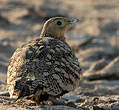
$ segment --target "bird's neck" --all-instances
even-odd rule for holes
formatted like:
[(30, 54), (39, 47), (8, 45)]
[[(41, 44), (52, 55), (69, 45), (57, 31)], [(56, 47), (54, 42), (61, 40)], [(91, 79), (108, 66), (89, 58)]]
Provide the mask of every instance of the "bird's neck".
[(55, 35), (48, 33), (44, 33), (39, 36), (41, 37), (50, 37), (61, 40), (65, 41), (65, 37), (60, 37), (62, 36), (58, 37)]
[(40, 38), (41, 37), (51, 37), (57, 39), (59, 39), (65, 41), (64, 33), (58, 31), (53, 29), (50, 29), (50, 31), (46, 29), (43, 28), (41, 32)]

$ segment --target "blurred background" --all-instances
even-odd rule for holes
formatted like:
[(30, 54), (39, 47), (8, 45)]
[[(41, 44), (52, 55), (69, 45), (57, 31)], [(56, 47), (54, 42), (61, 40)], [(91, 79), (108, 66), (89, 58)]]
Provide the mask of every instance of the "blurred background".
[(6, 76), (9, 59), (12, 55), (16, 48), (25, 42), (37, 38), (40, 34), (43, 24), (47, 19), (53, 16), (61, 16), (77, 18), (81, 21), (75, 25), (67, 32), (66, 36), (68, 36), (68, 41), (69, 45), (73, 48), (76, 54), (79, 59), (83, 72), (82, 78), (84, 83), (81, 83), (80, 90), (82, 90), (84, 94), (93, 95), (119, 94), (119, 86), (118, 88), (119, 83), (118, 78), (119, 80), (119, 0), (0, 0), (0, 83), (2, 86), (0, 86), (1, 91), (4, 90), (4, 85), (6, 82)]

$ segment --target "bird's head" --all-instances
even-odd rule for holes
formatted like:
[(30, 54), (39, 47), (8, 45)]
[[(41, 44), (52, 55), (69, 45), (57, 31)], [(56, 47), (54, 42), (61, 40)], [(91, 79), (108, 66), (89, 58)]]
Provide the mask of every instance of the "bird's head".
[(62, 17), (54, 17), (52, 18), (51, 18), (45, 22), (45, 23), (42, 30), (41, 35), (42, 36), (46, 36), (49, 37), (47, 36), (51, 37), (50, 36), (61, 39), (64, 39), (64, 34), (72, 24), (78, 21), (78, 19), (72, 18), (73, 19)]

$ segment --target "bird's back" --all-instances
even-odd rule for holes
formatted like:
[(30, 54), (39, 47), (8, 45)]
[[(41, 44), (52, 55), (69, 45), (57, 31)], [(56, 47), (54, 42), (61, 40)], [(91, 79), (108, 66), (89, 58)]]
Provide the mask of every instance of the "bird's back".
[(37, 39), (30, 42), (21, 46), (21, 47), (16, 50), (11, 59), (10, 62), (8, 69), (7, 80), (8, 90), (10, 94), (11, 97), (17, 96), (16, 97), (28, 96), (35, 93), (39, 90), (42, 89), (42, 94), (43, 92), (45, 93), (52, 96), (59, 96), (64, 94), (75, 89), (78, 83), (78, 81), (80, 77), (80, 68), (78, 60), (75, 56), (73, 51), (72, 50), (65, 41), (64, 41), (50, 37), (42, 37), (44, 38)]

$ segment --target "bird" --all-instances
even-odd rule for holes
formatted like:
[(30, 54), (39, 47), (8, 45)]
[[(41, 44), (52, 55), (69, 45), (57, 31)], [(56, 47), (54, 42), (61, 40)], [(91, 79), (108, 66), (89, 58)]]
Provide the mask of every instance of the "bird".
[(30, 41), (24, 44), (17, 48), (10, 60), (8, 67), (7, 78), (7, 88), (10, 95), (10, 98), (16, 98), (18, 99), (26, 97), (31, 100), (35, 101), (36, 102), (40, 102), (48, 100), (53, 97), (54, 98), (58, 98), (71, 91), (72, 91), (78, 87), (81, 73), (81, 69), (80, 64), (77, 57), (76, 58), (75, 53), (66, 41), (65, 37), (65, 33), (69, 28), (73, 24), (79, 21), (75, 18), (57, 17), (53, 17), (49, 19), (44, 23), (40, 36), (39, 37), (39, 38)]

